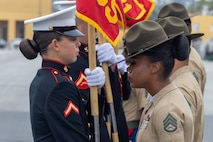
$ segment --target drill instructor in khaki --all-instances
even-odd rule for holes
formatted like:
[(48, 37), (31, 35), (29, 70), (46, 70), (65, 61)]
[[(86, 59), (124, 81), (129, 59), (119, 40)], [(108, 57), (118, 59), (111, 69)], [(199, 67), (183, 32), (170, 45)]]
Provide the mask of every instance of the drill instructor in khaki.
[[(131, 58), (130, 66), (127, 68), (128, 73), (128, 77), (132, 88), (145, 88), (149, 93), (152, 97), (149, 102), (144, 109), (141, 117), (137, 135), (136, 142), (169, 142), (167, 141), (193, 142), (194, 131), (193, 118), (192, 113), (188, 104), (184, 96), (174, 83), (169, 80), (169, 76), (171, 72), (174, 65), (174, 59), (183, 60), (187, 59), (186, 54), (181, 54), (187, 52), (187, 48), (180, 48), (188, 42), (185, 36), (182, 36), (183, 32), (178, 33), (174, 33), (172, 37), (168, 38), (165, 32), (161, 26), (157, 22), (150, 20), (145, 20), (147, 21), (142, 21), (132, 26), (129, 30), (126, 35), (126, 43), (128, 54), (127, 58)], [(176, 47), (173, 50), (172, 47)]]
[[(204, 119), (204, 106), (202, 94), (201, 90), (197, 81), (193, 75), (189, 70), (189, 65), (188, 67), (189, 61), (189, 53), (188, 51), (188, 56), (186, 60), (180, 61), (176, 59), (175, 60), (175, 64), (172, 71), (170, 78), (170, 79), (180, 90), (186, 98), (192, 111), (193, 116), (194, 120), (194, 142), (202, 142), (203, 137)], [(190, 34), (187, 27), (186, 23), (181, 19), (177, 17), (170, 16), (165, 18), (158, 20), (158, 22), (163, 28), (168, 36), (169, 37), (174, 33), (184, 31), (184, 34), (188, 39), (190, 41), (201, 36), (200, 34)], [(190, 43), (189, 45), (182, 46), (182, 48), (186, 48), (190, 49), (189, 47)]]
[[(189, 70), (191, 71), (198, 82), (200, 86), (203, 96), (204, 94), (206, 79), (206, 72), (204, 66), (204, 65), (200, 56), (194, 47), (191, 46), (190, 49), (191, 49), (189, 57)], [(179, 3), (170, 3), (161, 8), (160, 12), (159, 10), (158, 18), (164, 18), (170, 16), (178, 17), (179, 18), (183, 20), (186, 24), (188, 28), (188, 30), (191, 34), (191, 17), (195, 16), (198, 14), (194, 14), (190, 16), (189, 16), (188, 12), (184, 5), (183, 5)], [(203, 35), (203, 33), (198, 33), (198, 35)]]

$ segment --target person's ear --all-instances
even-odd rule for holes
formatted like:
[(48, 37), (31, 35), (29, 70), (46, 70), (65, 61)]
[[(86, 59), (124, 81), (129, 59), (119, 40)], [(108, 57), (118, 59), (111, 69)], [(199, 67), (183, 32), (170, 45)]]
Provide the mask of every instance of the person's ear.
[(59, 45), (57, 40), (55, 39), (53, 39), (51, 43), (52, 48), (57, 51), (59, 51)]
[(152, 68), (151, 73), (153, 73), (153, 74), (159, 71), (161, 67), (161, 63), (159, 62), (156, 62), (152, 63)]

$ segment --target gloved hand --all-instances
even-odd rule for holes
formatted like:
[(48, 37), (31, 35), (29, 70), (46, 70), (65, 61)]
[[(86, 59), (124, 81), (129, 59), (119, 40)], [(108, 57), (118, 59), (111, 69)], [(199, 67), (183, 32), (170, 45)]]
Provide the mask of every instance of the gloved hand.
[(100, 88), (104, 85), (105, 81), (105, 74), (101, 67), (97, 67), (93, 70), (91, 72), (89, 68), (86, 68), (84, 71), (84, 72), (86, 76), (87, 80), (89, 86), (98, 86), (96, 87)]
[(108, 62), (108, 66), (112, 66), (111, 65), (116, 63), (116, 55), (114, 51), (114, 49), (111, 45), (110, 43), (105, 43), (101, 45), (99, 46), (100, 45), (96, 45), (97, 57), (100, 63), (104, 62)]
[[(125, 61), (121, 62), (117, 64), (118, 68), (120, 71), (122, 75), (126, 72), (127, 72), (127, 65)], [(117, 62), (118, 62), (125, 59), (123, 55), (117, 55), (116, 58)]]

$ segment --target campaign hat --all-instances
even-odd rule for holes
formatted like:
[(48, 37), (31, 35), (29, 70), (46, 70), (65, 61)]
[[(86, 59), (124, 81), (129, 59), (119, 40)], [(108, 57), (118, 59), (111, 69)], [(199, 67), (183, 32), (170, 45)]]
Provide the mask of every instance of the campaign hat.
[(192, 14), (190, 16), (185, 6), (179, 3), (170, 3), (166, 5), (161, 8), (158, 15), (158, 18), (162, 18), (170, 16), (178, 17), (184, 20), (190, 19), (192, 17), (198, 15), (198, 13)]
[(192, 34), (190, 33), (186, 24), (183, 20), (177, 17), (171, 16), (163, 18), (162, 18), (157, 21), (163, 28), (166, 33), (169, 37), (173, 35), (175, 33), (179, 32), (184, 31), (184, 35), (188, 38), (192, 40), (200, 37), (204, 35), (203, 33), (196, 33)]
[(160, 24), (153, 20), (144, 20), (146, 21), (141, 21), (135, 24), (130, 28), (126, 34), (126, 46), (128, 53), (128, 55), (126, 59), (131, 58), (144, 52), (159, 45), (168, 41), (178, 36), (179, 35), (183, 34), (183, 31), (175, 33), (171, 36), (169, 38)]

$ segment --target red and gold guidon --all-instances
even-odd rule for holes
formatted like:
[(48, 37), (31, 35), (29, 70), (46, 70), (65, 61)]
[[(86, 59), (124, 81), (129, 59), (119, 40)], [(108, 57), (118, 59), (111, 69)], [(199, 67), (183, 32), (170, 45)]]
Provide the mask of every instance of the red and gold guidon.
[(76, 16), (81, 19), (88, 23), (94, 27), (111, 43), (114, 47), (118, 44), (119, 40), (119, 23), (120, 19), (123, 19), (121, 14), (119, 17), (118, 15), (123, 13), (118, 11), (118, 6), (116, 2), (116, 0), (77, 0), (76, 3), (77, 9)]
[[(151, 0), (121, 0), (122, 3), (123, 3), (123, 10), (125, 14), (126, 20), (126, 26), (129, 27), (136, 23), (140, 21), (147, 20), (149, 18), (153, 11), (155, 6), (155, 1)], [(117, 0), (119, 1), (120, 1), (120, 0)]]

